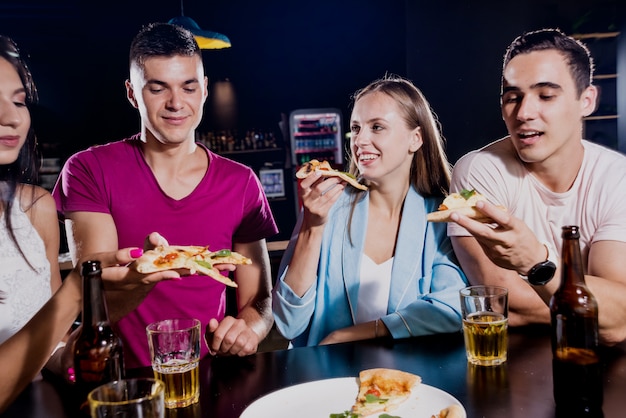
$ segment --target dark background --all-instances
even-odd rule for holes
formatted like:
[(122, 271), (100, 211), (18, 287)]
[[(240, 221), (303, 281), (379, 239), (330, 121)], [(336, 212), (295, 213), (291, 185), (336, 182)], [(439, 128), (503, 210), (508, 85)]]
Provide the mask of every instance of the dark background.
[[(303, 108), (339, 108), (344, 114), (344, 131), (349, 117), (351, 93), (389, 72), (407, 77), (422, 89), (442, 123), (451, 163), (470, 150), (481, 146), (507, 133), (500, 116), (499, 101), (501, 59), (508, 44), (523, 31), (557, 26), (567, 33), (616, 31), (624, 25), (625, 0), (461, 0), (427, 1), (395, 0), (320, 0), (309, 2), (286, 0), (185, 0), (183, 14), (194, 19), (201, 27), (226, 34), (232, 41), (231, 49), (202, 51), (210, 84), (229, 79), (236, 92), (236, 118), (232, 124), (240, 133), (250, 129), (276, 132), (281, 140), (278, 122), (293, 110)], [(124, 81), (128, 74), (127, 56), (130, 42), (142, 25), (155, 21), (166, 21), (181, 14), (180, 0), (121, 0), (98, 1), (62, 0), (0, 0), (0, 32), (14, 38), (28, 58), (42, 99), (33, 121), (46, 156), (64, 159), (74, 152), (92, 145), (120, 139), (139, 131), (139, 118), (125, 98)], [(200, 132), (222, 128), (209, 98)], [(274, 210), (291, 212), (281, 230), (291, 229), (293, 204), (274, 206)], [(245, 163), (263, 164), (264, 154), (247, 155)]]
[[(623, 0), (529, 0), (525, 1), (479, 0), (416, 1), (406, 0), (319, 0), (311, 2), (280, 0), (255, 1), (243, 0), (185, 0), (184, 14), (194, 19), (203, 28), (224, 33), (232, 40), (233, 48), (203, 51), (203, 56), (211, 83), (228, 78), (236, 90), (239, 129), (277, 130), (281, 114), (300, 108), (335, 107), (344, 111), (344, 121), (349, 118), (350, 94), (387, 72), (409, 77), (424, 91), (443, 125), (451, 162), (469, 150), (486, 143), (505, 133), (499, 110), (499, 87), (502, 55), (512, 39), (523, 31), (549, 26), (572, 32), (617, 30), (624, 15)], [(138, 117), (126, 100), (123, 83), (127, 76), (127, 55), (130, 42), (142, 25), (154, 21), (166, 21), (182, 12), (179, 0), (79, 1), (75, 0), (1, 0), (0, 5), (0, 32), (13, 37), (28, 56), (41, 97), (40, 115), (34, 119), (40, 140), (48, 144), (60, 144), (60, 156), (91, 145), (119, 139), (138, 131)], [(213, 129), (217, 126), (209, 100), (201, 129)]]

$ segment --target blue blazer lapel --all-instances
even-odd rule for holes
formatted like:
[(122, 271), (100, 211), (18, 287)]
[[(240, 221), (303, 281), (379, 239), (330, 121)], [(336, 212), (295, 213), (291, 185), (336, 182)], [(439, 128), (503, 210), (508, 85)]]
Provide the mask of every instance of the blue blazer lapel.
[(401, 307), (402, 300), (406, 297), (407, 292), (411, 292), (410, 297), (415, 298), (414, 290), (410, 288), (411, 284), (422, 276), (422, 257), (426, 224), (426, 215), (424, 207), (424, 198), (411, 187), (405, 199), (394, 258), (388, 307), (388, 313), (393, 313)]
[[(367, 221), (369, 201), (369, 194), (366, 192), (364, 196), (357, 203), (353, 214), (350, 231), (348, 227), (344, 228), (343, 241), (343, 245), (342, 264), (345, 289), (352, 318), (353, 324), (355, 323), (357, 309), (360, 280), (360, 269), (362, 253), (363, 252)], [(348, 204), (347, 211), (351, 210)], [(348, 220), (348, 215), (343, 218)], [(352, 237), (350, 241), (350, 233)]]

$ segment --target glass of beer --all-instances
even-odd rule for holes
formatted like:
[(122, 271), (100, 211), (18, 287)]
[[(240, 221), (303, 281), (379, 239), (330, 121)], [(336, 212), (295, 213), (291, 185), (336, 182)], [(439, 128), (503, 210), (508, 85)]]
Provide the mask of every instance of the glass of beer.
[(491, 366), (503, 364), (507, 359), (508, 335), (508, 290), (502, 287), (483, 285), (477, 285), (464, 288), (460, 290), (461, 307), (463, 324), (463, 329), (467, 358), (470, 363), (482, 366)]
[(163, 418), (165, 410), (164, 405), (164, 390), (165, 386), (162, 381), (154, 379), (138, 378), (139, 379), (118, 380), (102, 385), (91, 391), (88, 395), (88, 400), (91, 418), (128, 417)]
[(156, 379), (162, 380), (165, 384), (165, 408), (177, 408), (186, 407), (199, 401), (199, 376), (200, 334), (201, 322), (196, 319), (169, 319), (150, 324), (146, 327), (152, 367)]

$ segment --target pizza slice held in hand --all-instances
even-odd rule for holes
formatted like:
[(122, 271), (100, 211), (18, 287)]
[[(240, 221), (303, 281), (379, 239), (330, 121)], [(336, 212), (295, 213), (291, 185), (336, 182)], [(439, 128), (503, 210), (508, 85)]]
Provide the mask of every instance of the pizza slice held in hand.
[(214, 252), (209, 251), (208, 247), (196, 246), (165, 246), (161, 245), (151, 250), (145, 251), (141, 257), (136, 260), (132, 265), (136, 271), (145, 274), (169, 270), (188, 270), (190, 274), (200, 274), (208, 276), (220, 282), (232, 287), (237, 287), (237, 284), (228, 277), (223, 275), (214, 266), (218, 264), (227, 264), (244, 265), (252, 263), (250, 259), (238, 253), (225, 249)]
[[(493, 221), (492, 219), (481, 212), (476, 207), (476, 203), (480, 201), (487, 201), (486, 197), (474, 190), (468, 190), (464, 189), (458, 193), (450, 193), (444, 200), (436, 212), (427, 213), (427, 221), (432, 222), (451, 222), (450, 216), (453, 211), (480, 222), (488, 223)], [(498, 206), (499, 209), (506, 210), (503, 206)]]
[(362, 370), (359, 375), (359, 392), (356, 401), (353, 406), (351, 412), (360, 417), (364, 417), (385, 411), (390, 411), (396, 408), (410, 397), (412, 389), (422, 382), (419, 376), (406, 372), (398, 370), (381, 368)]
[(320, 161), (313, 159), (306, 163), (304, 163), (296, 173), (296, 177), (300, 179), (304, 179), (313, 173), (319, 171), (323, 177), (338, 177), (354, 187), (361, 190), (367, 190), (368, 187), (358, 182), (356, 178), (351, 174), (333, 169), (328, 161)]

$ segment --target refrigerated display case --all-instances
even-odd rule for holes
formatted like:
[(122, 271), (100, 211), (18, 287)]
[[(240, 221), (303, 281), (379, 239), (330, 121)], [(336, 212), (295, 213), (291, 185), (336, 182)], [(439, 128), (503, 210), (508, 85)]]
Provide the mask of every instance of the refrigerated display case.
[(343, 164), (342, 117), (340, 110), (333, 108), (326, 108), (322, 109), (301, 109), (290, 112), (290, 129), (292, 160), (297, 168), (312, 159), (325, 160), (337, 168), (341, 168)]
[(336, 169), (343, 170), (344, 156), (344, 149), (342, 131), (342, 115), (340, 109), (330, 108), (319, 108), (317, 109), (301, 109), (292, 111), (289, 119), (291, 156), (293, 163), (294, 193), (297, 197), (296, 211), (300, 211), (301, 203), (297, 189), (299, 184), (295, 178), (295, 172), (305, 163), (314, 159), (321, 161), (327, 161)]

